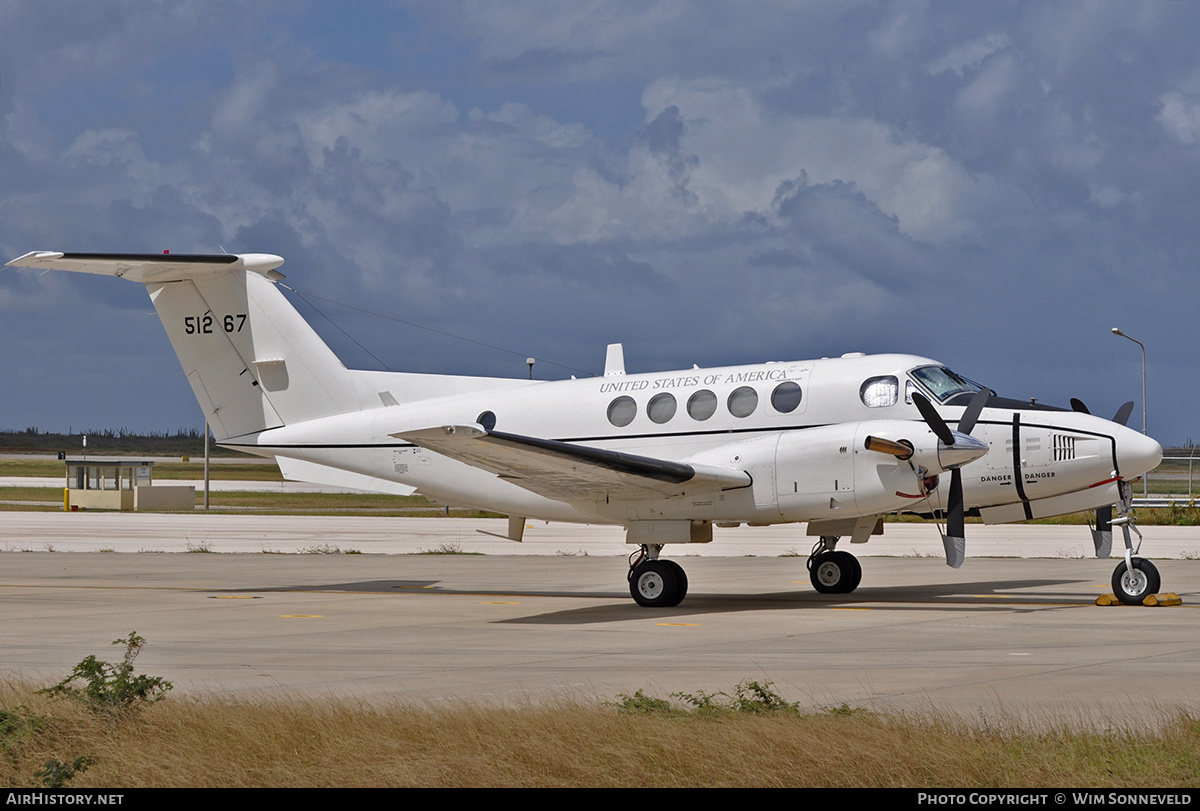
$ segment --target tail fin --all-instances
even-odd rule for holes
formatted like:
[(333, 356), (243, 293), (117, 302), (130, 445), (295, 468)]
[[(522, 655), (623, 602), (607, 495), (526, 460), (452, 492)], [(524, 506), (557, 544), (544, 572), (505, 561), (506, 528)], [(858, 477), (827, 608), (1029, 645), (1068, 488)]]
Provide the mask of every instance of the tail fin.
[(76, 254), (32, 251), (7, 265), (111, 275), (145, 284), (196, 397), (219, 441), (243, 437), (274, 427), (364, 408), (348, 370), (273, 284), (284, 277), (274, 269), (283, 264), (283, 258), (266, 254), (226, 255), (176, 255)]

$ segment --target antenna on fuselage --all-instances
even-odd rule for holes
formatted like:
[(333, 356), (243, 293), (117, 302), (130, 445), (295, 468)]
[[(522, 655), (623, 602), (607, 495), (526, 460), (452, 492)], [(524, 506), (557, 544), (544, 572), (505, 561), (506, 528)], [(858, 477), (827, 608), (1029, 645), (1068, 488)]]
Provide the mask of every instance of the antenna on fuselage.
[(605, 365), (604, 376), (621, 376), (625, 375), (625, 368), (622, 342), (607, 345), (606, 361)]

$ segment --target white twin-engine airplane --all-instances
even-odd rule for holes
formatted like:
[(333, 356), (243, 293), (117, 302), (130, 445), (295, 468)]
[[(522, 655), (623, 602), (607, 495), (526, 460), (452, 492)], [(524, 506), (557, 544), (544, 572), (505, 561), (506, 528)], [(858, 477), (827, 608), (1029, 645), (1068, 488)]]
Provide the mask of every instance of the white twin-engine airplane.
[(610, 345), (604, 377), (544, 382), (510, 379), (347, 370), (277, 288), (283, 259), (273, 255), (133, 255), (30, 252), (7, 265), (113, 275), (145, 285), (219, 444), (275, 460), (286, 478), (402, 494), (417, 492), (439, 501), (509, 514), (507, 539), (520, 542), (527, 518), (622, 525), (632, 546), (628, 579), (632, 596), (640, 606), (676, 606), (687, 593), (687, 576), (676, 562), (659, 556), (664, 545), (711, 542), (714, 528), (804, 521), (817, 542), (807, 563), (814, 588), (823, 593), (849, 593), (858, 586), (863, 572), (855, 556), (835, 548), (842, 537), (859, 544), (882, 532), (884, 514), (904, 512), (945, 520), (946, 563), (957, 568), (964, 558), (964, 515), (997, 524), (1097, 509), (1093, 538), (1099, 558), (1110, 555), (1112, 523), (1124, 529), (1125, 555), (1113, 574), (1114, 592), (1125, 603), (1137, 603), (1161, 586), (1158, 573), (1131, 542), (1132, 481), (1159, 465), (1163, 451), (1157, 442), (1125, 426), (1132, 402), (1111, 421), (1092, 416), (1077, 399), (1070, 410), (1002, 398), (926, 357), (850, 354), (840, 358), (626, 375), (620, 344)]

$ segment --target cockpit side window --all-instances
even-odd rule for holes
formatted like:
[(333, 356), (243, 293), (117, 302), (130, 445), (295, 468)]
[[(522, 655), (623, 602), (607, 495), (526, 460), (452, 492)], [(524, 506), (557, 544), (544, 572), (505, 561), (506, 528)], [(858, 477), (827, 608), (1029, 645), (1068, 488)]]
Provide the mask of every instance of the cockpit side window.
[(860, 398), (864, 405), (873, 408), (887, 407), (895, 404), (898, 400), (899, 384), (897, 377), (889, 375), (870, 378), (865, 381), (860, 388)]
[(938, 366), (926, 366), (913, 369), (910, 374), (930, 392), (939, 402), (943, 403), (960, 394), (971, 394), (984, 388), (946, 368)]

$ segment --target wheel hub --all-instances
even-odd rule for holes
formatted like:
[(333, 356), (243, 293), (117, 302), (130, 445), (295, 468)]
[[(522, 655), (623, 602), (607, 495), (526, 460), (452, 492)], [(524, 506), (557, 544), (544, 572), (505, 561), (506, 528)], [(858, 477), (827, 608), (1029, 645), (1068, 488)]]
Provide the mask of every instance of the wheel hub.
[(842, 573), (841, 568), (835, 563), (831, 561), (826, 561), (819, 566), (817, 570), (817, 578), (825, 585), (831, 587), (836, 586), (842, 578)]
[(1147, 577), (1140, 569), (1135, 569), (1131, 572), (1127, 570), (1121, 579), (1121, 586), (1127, 594), (1134, 595), (1141, 594), (1146, 588)]
[(664, 592), (664, 580), (658, 572), (651, 571), (643, 573), (638, 579), (637, 586), (640, 593), (646, 598), (652, 600), (656, 599)]

